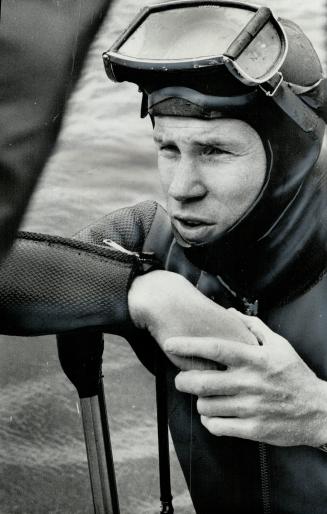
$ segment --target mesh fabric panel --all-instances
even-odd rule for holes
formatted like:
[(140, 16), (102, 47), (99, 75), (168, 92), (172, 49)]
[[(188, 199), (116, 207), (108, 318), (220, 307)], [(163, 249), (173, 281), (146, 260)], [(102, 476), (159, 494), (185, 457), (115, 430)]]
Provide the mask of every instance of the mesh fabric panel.
[(113, 333), (121, 333), (131, 324), (127, 302), (127, 293), (131, 282), (138, 270), (137, 258), (111, 249), (101, 245), (103, 238), (111, 238), (120, 244), (132, 249), (141, 249), (150, 227), (157, 204), (149, 203), (129, 209), (125, 209), (108, 216), (79, 234), (79, 238), (85, 241), (28, 233), (20, 233), (12, 252), (3, 265), (0, 274), (0, 333), (19, 335), (32, 335), (60, 333), (89, 327)]
[(152, 222), (157, 209), (157, 202), (146, 201), (136, 205), (131, 208), (126, 208), (120, 209), (104, 217), (95, 224), (85, 228), (74, 236), (80, 240), (89, 243), (102, 245), (104, 239), (111, 239), (125, 248), (131, 251), (141, 251), (146, 237), (151, 227)]

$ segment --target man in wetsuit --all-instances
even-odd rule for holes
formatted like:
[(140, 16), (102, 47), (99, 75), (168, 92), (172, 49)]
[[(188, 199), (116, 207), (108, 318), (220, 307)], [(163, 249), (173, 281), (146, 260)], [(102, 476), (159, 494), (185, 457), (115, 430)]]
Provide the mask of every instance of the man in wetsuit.
[[(234, 30), (237, 15), (233, 6), (219, 6), (218, 36), (215, 40), (210, 31), (215, 15), (213, 6), (204, 6), (202, 19), (198, 7), (194, 7), (197, 24), (192, 22), (191, 8), (178, 5), (161, 13), (153, 12), (135, 25), (104, 58), (110, 78), (136, 82), (143, 93), (142, 114), (149, 114), (153, 122), (160, 177), (166, 198), (169, 221), (167, 230), (158, 207), (142, 248), (165, 256), (165, 268), (183, 275), (217, 303), (259, 317), (237, 314), (257, 339), (259, 345), (253, 346), (214, 335), (203, 321), (201, 308), (191, 307), (187, 317), (188, 288), (174, 276), (160, 270), (135, 279), (129, 293), (129, 310), (135, 324), (150, 331), (173, 364), (167, 367), (170, 426), (174, 442), (197, 513), (325, 513), (327, 508), (327, 458), (323, 451), (327, 438), (327, 334), (326, 237), (322, 142), (324, 131), (323, 113), (326, 87), (319, 61), (309, 41), (298, 27), (287, 21), (281, 22), (288, 44), (283, 62), (272, 80), (259, 84), (239, 80), (242, 70), (232, 74), (227, 57), (244, 66), (249, 51), (248, 75), (254, 61), (260, 67), (267, 58), (246, 39), (250, 33), (274, 54), (273, 30), (257, 11), (257, 28), (253, 25), (230, 44), (223, 65), (211, 68), (208, 63), (187, 68), (187, 57), (208, 55), (204, 51), (189, 55), (195, 48), (212, 37), (216, 46)], [(194, 358), (224, 364), (228, 371), (192, 369), (189, 359)], [(146, 361), (148, 350), (135, 335), (129, 338), (140, 358)], [(150, 28), (154, 17), (171, 36), (163, 36)], [(169, 59), (174, 59), (175, 70), (169, 70)], [(169, 240), (170, 222), (174, 237)], [(198, 398), (192, 404), (190, 394)], [(185, 30), (177, 31), (178, 22)]]

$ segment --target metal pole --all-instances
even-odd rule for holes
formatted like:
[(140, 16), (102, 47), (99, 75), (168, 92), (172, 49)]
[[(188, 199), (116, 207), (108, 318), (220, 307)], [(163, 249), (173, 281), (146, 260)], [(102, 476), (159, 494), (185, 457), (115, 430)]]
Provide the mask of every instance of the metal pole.
[(160, 499), (161, 503), (160, 514), (174, 514), (174, 509), (172, 503), (170, 472), (169, 439), (168, 423), (167, 400), (166, 373), (166, 364), (161, 356), (158, 356), (158, 359), (156, 368), (156, 391), (157, 413), (158, 442), (159, 462)]
[(110, 436), (102, 378), (103, 335), (99, 333), (89, 332), (66, 334), (57, 336), (59, 358), (63, 369), (68, 378), (75, 386), (79, 395), (90, 477), (94, 508), (95, 514), (119, 514), (119, 504)]

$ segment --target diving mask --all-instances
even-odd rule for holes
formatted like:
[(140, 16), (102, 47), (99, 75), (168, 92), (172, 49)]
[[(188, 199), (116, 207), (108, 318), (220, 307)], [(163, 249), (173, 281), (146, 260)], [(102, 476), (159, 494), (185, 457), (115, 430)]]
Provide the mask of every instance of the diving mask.
[(119, 82), (128, 81), (137, 84), (143, 93), (142, 116), (152, 113), (153, 106), (166, 99), (175, 98), (202, 105), (209, 111), (214, 106), (218, 112), (233, 104), (237, 110), (252, 101), (253, 92), (263, 94), (272, 100), (304, 131), (315, 137), (316, 128), (319, 123), (319, 116), (326, 118), (320, 107), (324, 106), (326, 97), (326, 81), (323, 77), (308, 87), (302, 87), (285, 81), (281, 70), (288, 53), (288, 41), (285, 30), (269, 8), (236, 2), (209, 0), (204, 1), (190, 0), (174, 0), (144, 8), (108, 51), (103, 54), (105, 68), (109, 79)]
[(236, 78), (246, 85), (253, 86), (266, 83), (274, 77), (282, 65), (287, 53), (287, 38), (281, 25), (273, 15), (269, 8), (231, 2), (211, 1), (173, 1), (144, 8), (124, 33), (104, 56), (106, 71), (110, 78), (116, 81), (128, 80), (134, 82), (140, 72), (152, 72), (173, 73), (185, 71), (193, 72), (225, 66)]

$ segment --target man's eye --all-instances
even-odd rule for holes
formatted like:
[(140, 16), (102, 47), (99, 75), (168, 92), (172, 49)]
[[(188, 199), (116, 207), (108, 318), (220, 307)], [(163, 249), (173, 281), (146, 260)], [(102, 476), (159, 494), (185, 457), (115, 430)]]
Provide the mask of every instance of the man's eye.
[(174, 145), (168, 144), (170, 145), (163, 145), (159, 148), (162, 150), (172, 151), (176, 151), (178, 150), (176, 146)]
[(161, 146), (160, 147), (160, 152), (166, 153), (169, 154), (175, 154), (179, 152), (178, 148), (174, 145), (163, 145)]
[(226, 153), (228, 153), (227, 152), (220, 148), (215, 146), (204, 146), (201, 151), (202, 155), (207, 156), (211, 156), (220, 155)]

